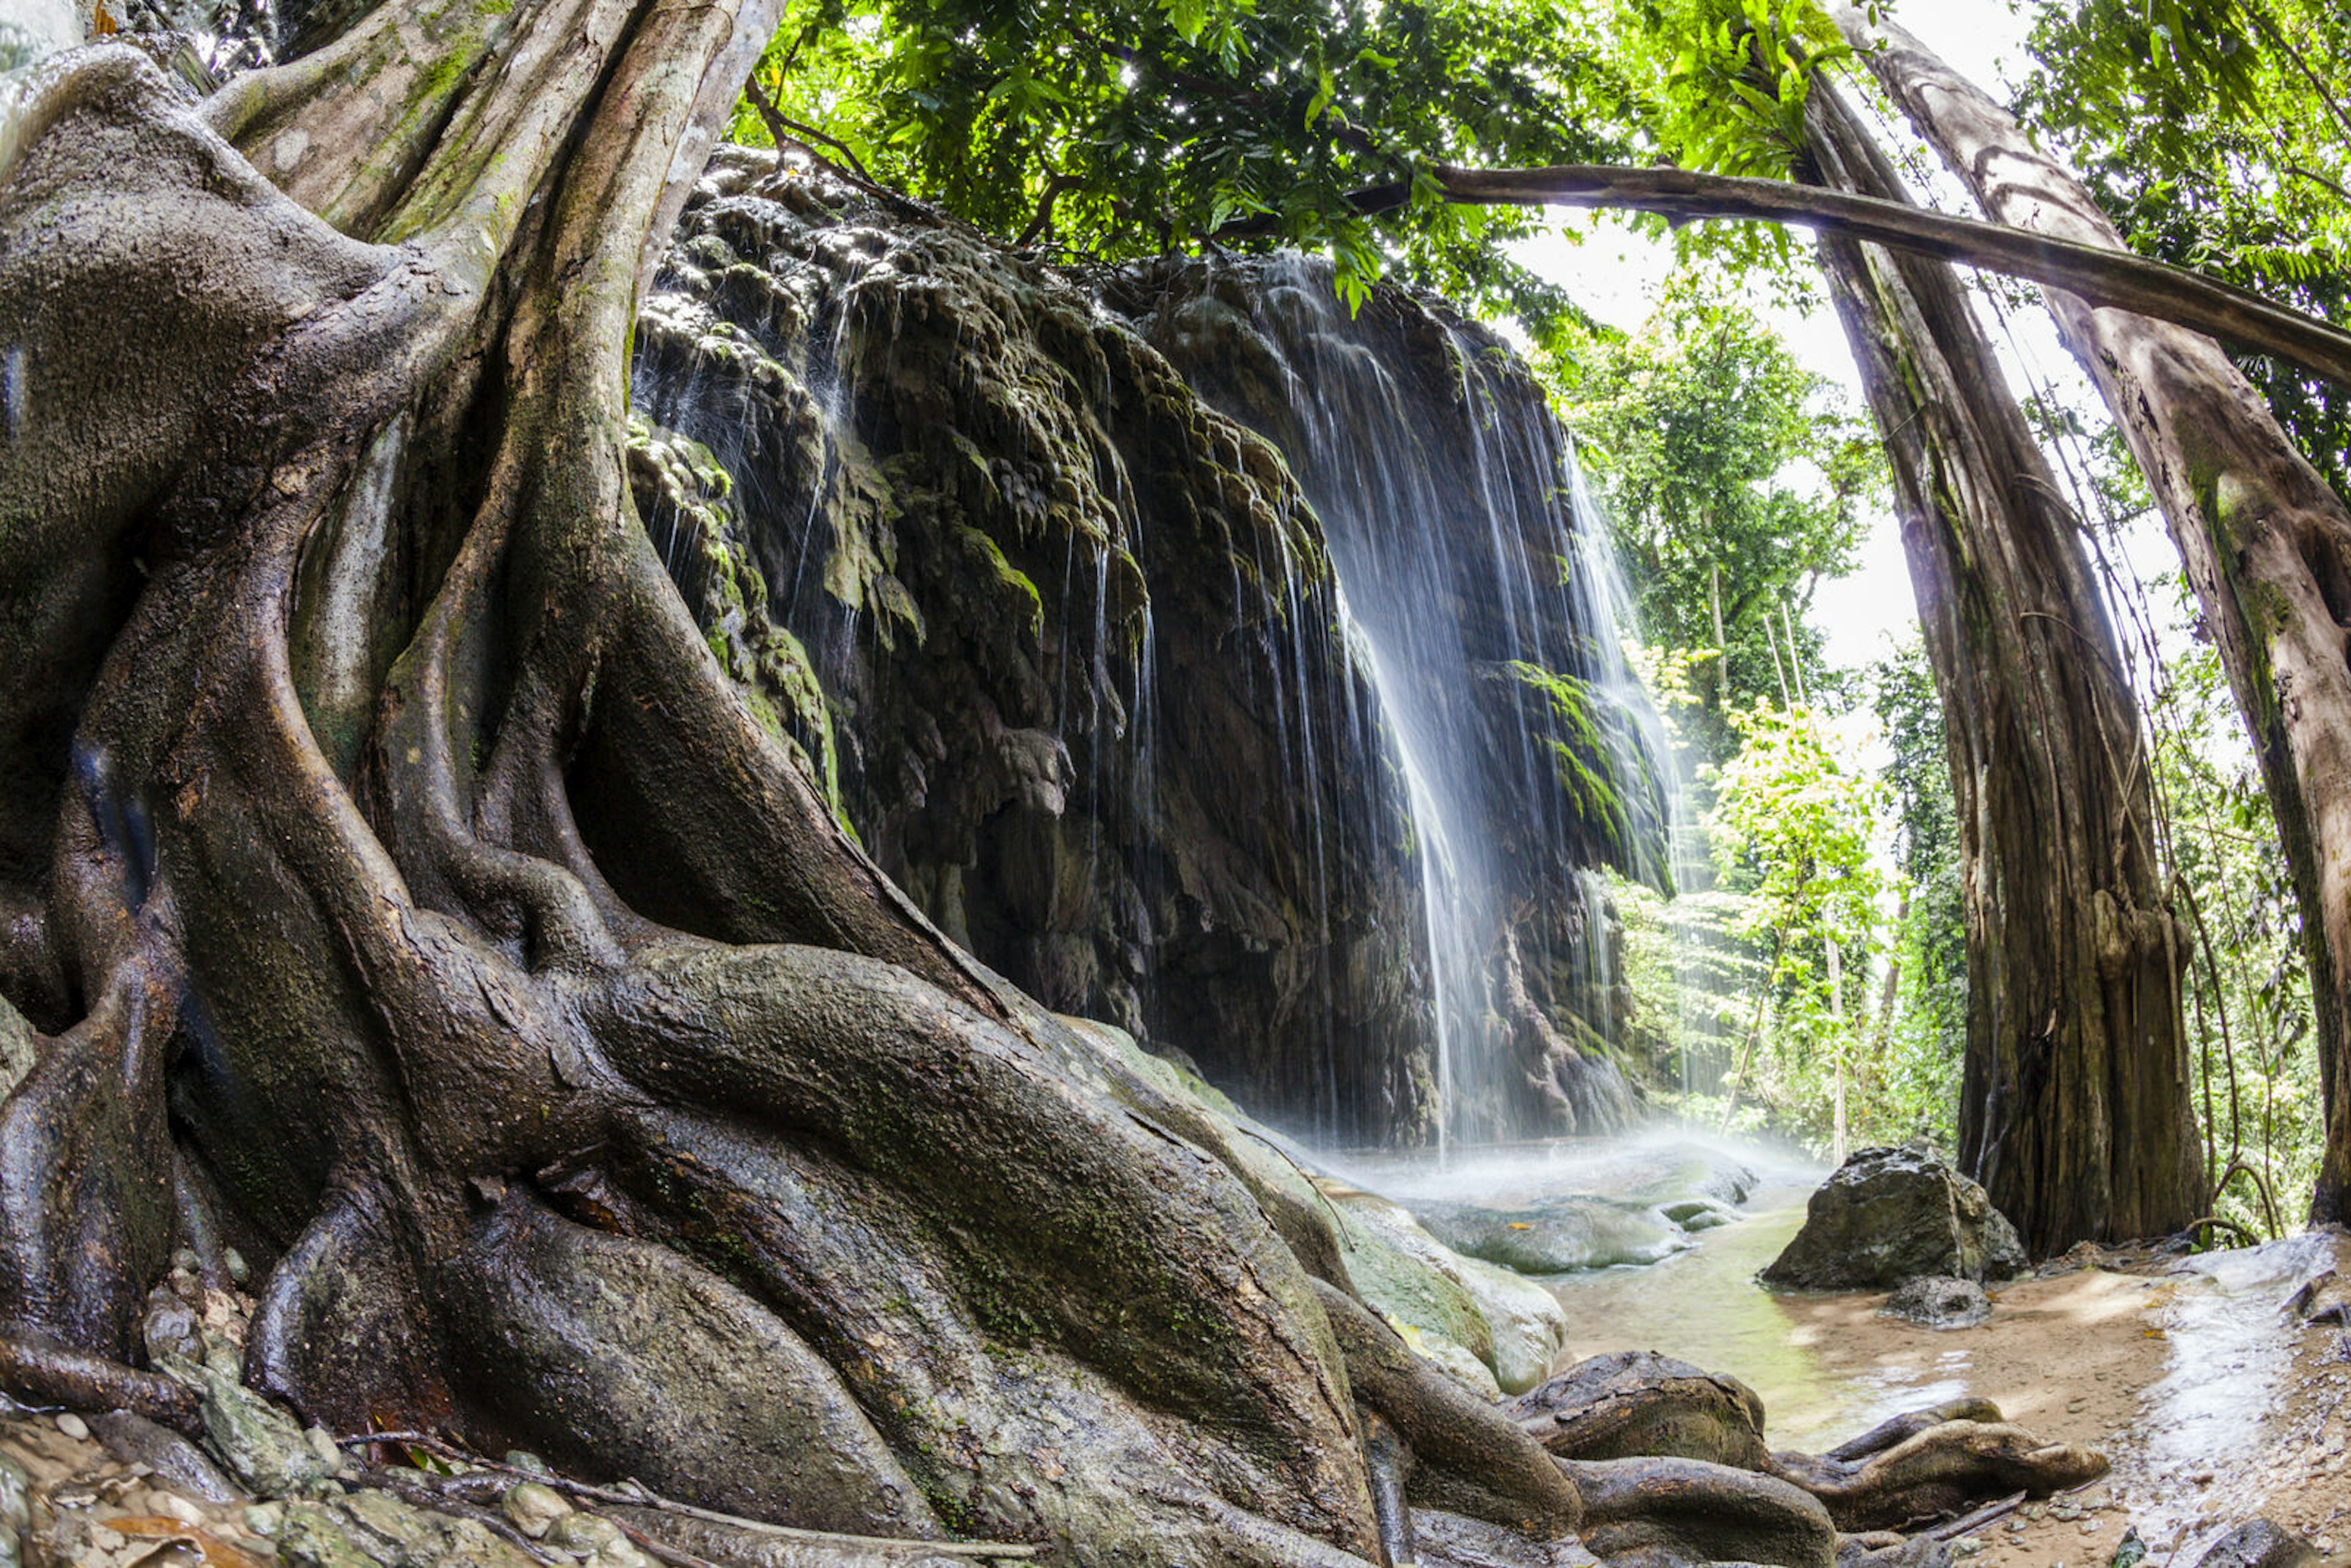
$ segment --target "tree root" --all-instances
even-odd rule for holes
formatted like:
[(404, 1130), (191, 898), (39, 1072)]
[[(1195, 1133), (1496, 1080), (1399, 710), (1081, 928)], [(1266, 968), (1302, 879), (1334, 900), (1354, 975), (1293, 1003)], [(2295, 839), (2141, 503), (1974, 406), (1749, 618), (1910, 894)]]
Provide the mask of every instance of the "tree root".
[(1954, 1420), (1933, 1425), (1855, 1462), (1787, 1453), (1774, 1455), (1772, 1471), (1821, 1498), (1840, 1528), (1856, 1531), (1907, 1528), (1965, 1511), (1982, 1496), (2020, 1490), (2039, 1497), (2095, 1480), (2109, 1469), (2105, 1456), (2079, 1445), (2045, 1443), (2020, 1427), (1996, 1421)]
[(192, 1389), (170, 1377), (64, 1348), (30, 1341), (15, 1334), (0, 1334), (0, 1389), (23, 1403), (89, 1410), (124, 1409), (190, 1436), (202, 1435), (199, 1398)]

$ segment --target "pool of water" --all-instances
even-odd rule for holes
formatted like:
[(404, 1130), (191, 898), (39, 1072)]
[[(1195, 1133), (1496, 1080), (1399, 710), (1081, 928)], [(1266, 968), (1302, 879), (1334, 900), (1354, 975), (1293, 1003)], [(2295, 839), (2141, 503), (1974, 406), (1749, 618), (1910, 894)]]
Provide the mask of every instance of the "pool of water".
[(1829, 1448), (1893, 1415), (1965, 1394), (1968, 1354), (1959, 1335), (1921, 1368), (1896, 1364), (1841, 1371), (1823, 1359), (1824, 1337), (1835, 1331), (1802, 1309), (1805, 1299), (1765, 1291), (1753, 1278), (1792, 1238), (1802, 1222), (1810, 1187), (1775, 1183), (1754, 1193), (1742, 1220), (1705, 1232), (1690, 1249), (1647, 1267), (1615, 1268), (1555, 1276), (1547, 1281), (1570, 1319), (1569, 1360), (1616, 1350), (1655, 1350), (1715, 1373), (1729, 1374), (1753, 1388), (1765, 1404), (1767, 1437), (1774, 1448), (1813, 1450)]

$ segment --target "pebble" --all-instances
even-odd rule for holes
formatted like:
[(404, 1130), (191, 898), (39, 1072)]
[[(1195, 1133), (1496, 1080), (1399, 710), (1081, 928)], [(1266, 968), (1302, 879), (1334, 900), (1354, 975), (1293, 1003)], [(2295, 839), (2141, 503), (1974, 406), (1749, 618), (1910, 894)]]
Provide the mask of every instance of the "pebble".
[(254, 1534), (266, 1538), (275, 1536), (283, 1521), (284, 1504), (272, 1502), (250, 1505), (243, 1510), (242, 1518), (246, 1528)]
[(312, 1451), (330, 1470), (340, 1469), (345, 1458), (331, 1435), (322, 1426), (312, 1426), (306, 1430), (305, 1436)]
[(223, 1260), (225, 1270), (232, 1281), (240, 1286), (246, 1284), (250, 1278), (250, 1269), (246, 1258), (235, 1249), (232, 1247), (224, 1249)]
[(583, 1554), (601, 1551), (626, 1539), (616, 1523), (600, 1516), (574, 1511), (569, 1511), (550, 1521), (542, 1538), (549, 1544), (564, 1550)]
[(76, 1441), (88, 1441), (90, 1437), (90, 1430), (86, 1422), (80, 1416), (71, 1412), (63, 1412), (55, 1416), (55, 1425), (63, 1435)]
[(192, 1526), (203, 1524), (205, 1519), (204, 1511), (193, 1502), (174, 1493), (152, 1491), (148, 1493), (153, 1512)]
[(558, 1520), (574, 1511), (568, 1500), (551, 1488), (534, 1482), (525, 1482), (510, 1488), (504, 1496), (501, 1507), (506, 1516), (522, 1533), (534, 1539), (544, 1537)]

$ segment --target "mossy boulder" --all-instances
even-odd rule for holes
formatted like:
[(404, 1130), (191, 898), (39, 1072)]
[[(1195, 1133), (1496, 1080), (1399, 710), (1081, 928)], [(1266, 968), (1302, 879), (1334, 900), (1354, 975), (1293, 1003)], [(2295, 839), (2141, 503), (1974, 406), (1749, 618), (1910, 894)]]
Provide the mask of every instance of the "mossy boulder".
[(1802, 1228), (1761, 1276), (1769, 1285), (1817, 1290), (1887, 1290), (1922, 1274), (1977, 1281), (2011, 1277), (2028, 1261), (2013, 1225), (1993, 1207), (1983, 1187), (1928, 1154), (1914, 1149), (1883, 1147), (1854, 1154), (1812, 1197)]

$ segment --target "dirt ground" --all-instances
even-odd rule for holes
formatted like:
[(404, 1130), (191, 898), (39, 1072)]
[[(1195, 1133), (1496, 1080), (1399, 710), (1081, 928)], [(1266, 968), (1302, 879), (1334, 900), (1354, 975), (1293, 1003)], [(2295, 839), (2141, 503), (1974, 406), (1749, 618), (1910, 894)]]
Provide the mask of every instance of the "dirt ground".
[(2027, 1505), (1967, 1536), (1959, 1549), (1979, 1563), (2105, 1568), (2131, 1530), (2148, 1549), (2145, 1568), (2192, 1567), (2212, 1538), (2259, 1513), (2304, 1535), (2333, 1564), (2351, 1562), (2351, 1338), (2336, 1328), (2304, 1326), (2283, 1305), (2299, 1281), (2329, 1266), (2351, 1274), (2351, 1239), (2317, 1235), (2238, 1255), (2210, 1254), (2182, 1270), (2176, 1260), (2142, 1260), (2120, 1270), (2091, 1266), (2015, 1282), (1995, 1291), (1993, 1317), (1975, 1329), (1931, 1332), (1879, 1314), (1884, 1297), (1870, 1295), (1786, 1301), (1793, 1334), (1834, 1374), (1869, 1379), (1954, 1382), (1997, 1403), (2008, 1418), (2046, 1438), (2097, 1446), (2115, 1462), (2111, 1476), (2077, 1494)]

